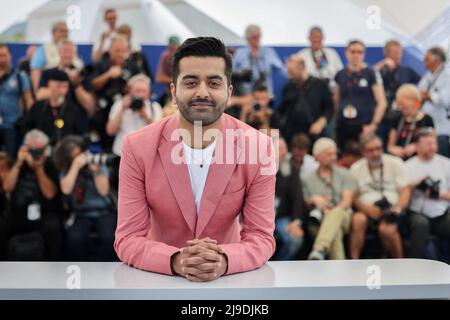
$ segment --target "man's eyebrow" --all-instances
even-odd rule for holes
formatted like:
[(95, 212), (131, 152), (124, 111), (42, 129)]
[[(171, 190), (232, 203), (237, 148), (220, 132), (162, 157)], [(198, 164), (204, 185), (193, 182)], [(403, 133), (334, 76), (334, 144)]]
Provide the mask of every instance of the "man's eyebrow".
[(211, 80), (219, 80), (223, 81), (223, 78), (219, 75), (211, 75), (206, 77), (208, 78), (206, 79)]
[[(183, 76), (182, 80), (198, 80), (199, 78), (198, 76), (194, 75), (188, 75), (190, 74)], [(206, 79), (211, 80), (219, 80), (223, 81), (223, 78), (219, 75), (210, 75), (206, 77), (208, 78)]]
[(189, 80), (194, 79), (194, 80), (198, 79), (198, 76), (192, 75), (186, 75), (184, 76), (183, 76), (182, 80)]

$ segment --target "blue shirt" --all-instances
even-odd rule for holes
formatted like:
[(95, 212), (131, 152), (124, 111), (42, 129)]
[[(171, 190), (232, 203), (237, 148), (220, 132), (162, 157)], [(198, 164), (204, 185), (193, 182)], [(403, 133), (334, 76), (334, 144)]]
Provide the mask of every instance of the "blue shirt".
[(410, 83), (413, 84), (417, 84), (420, 80), (420, 75), (410, 67), (403, 65), (399, 65), (396, 69), (392, 71), (386, 68), (382, 68), (380, 71), (388, 104), (390, 106), (395, 99), (396, 92), (401, 85)]
[(251, 93), (253, 85), (260, 77), (262, 72), (264, 72), (266, 76), (266, 84), (269, 90), (269, 92), (273, 94), (272, 70), (275, 69), (282, 73), (285, 77), (287, 73), (281, 60), (273, 48), (269, 47), (260, 47), (258, 60), (256, 61), (252, 58), (250, 49), (248, 46), (237, 49), (233, 57), (233, 71), (241, 71), (247, 69), (252, 70), (252, 82), (245, 84), (246, 93)]
[(43, 45), (40, 45), (35, 51), (32, 58), (30, 68), (33, 69), (44, 69), (44, 66), (45, 68), (47, 62), (46, 59), (45, 49)]
[[(377, 84), (382, 84), (381, 77), (373, 69), (366, 67), (357, 72), (350, 72), (347, 67), (337, 73), (335, 77), (336, 84), (338, 85), (340, 90), (339, 107), (337, 117), (338, 122), (354, 125), (363, 125), (371, 122), (374, 115), (374, 112), (377, 104), (373, 92), (373, 86)], [(351, 117), (345, 115), (350, 105), (356, 110), (356, 114)]]
[[(84, 192), (83, 202), (79, 203), (76, 198), (74, 191), (69, 195), (69, 199), (72, 212), (82, 215), (91, 217), (95, 217), (99, 215), (98, 211), (101, 211), (109, 208), (111, 204), (109, 198), (101, 196), (96, 189), (94, 179), (92, 173), (89, 171), (87, 178), (85, 187)], [(99, 175), (109, 177), (109, 173), (106, 166), (100, 166), (100, 171)], [(60, 180), (65, 176), (62, 172), (60, 175)]]
[[(21, 94), (19, 91), (19, 85), (18, 81), (17, 70), (10, 70), (8, 74), (4, 76), (4, 80), (0, 82), (0, 116), (2, 120), (0, 126), (0, 128), (5, 129), (12, 129), (20, 115), (20, 106)], [(19, 74), (22, 87), (22, 96), (25, 91), (30, 91), (30, 84), (29, 79), (25, 72), (21, 71)]]

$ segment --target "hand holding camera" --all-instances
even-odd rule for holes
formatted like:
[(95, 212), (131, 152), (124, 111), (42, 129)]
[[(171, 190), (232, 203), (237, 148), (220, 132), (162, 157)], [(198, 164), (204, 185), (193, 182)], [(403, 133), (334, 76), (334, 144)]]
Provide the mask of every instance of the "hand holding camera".
[(439, 199), (440, 193), (440, 180), (433, 180), (431, 177), (427, 176), (416, 186), (416, 190), (417, 189), (421, 191), (427, 196), (431, 199)]
[(122, 68), (119, 66), (113, 66), (108, 70), (110, 78), (114, 78), (112, 79), (119, 78), (122, 74)]

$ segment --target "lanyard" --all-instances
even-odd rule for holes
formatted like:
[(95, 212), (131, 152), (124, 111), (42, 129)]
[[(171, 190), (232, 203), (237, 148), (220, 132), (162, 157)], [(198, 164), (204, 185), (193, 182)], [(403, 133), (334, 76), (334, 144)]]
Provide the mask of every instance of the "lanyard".
[[(408, 130), (408, 131), (404, 146), (407, 146), (411, 141), (413, 137), (413, 135), (417, 125), (417, 116), (419, 112), (417, 112), (413, 115), (414, 119), (413, 122), (409, 125)], [(405, 125), (406, 119), (405, 117), (402, 117), (397, 128), (397, 137), (396, 142), (398, 142), (400, 136), (403, 130)]]
[(384, 166), (383, 164), (381, 165), (380, 180), (376, 180), (371, 167), (368, 164), (368, 167), (372, 180), (374, 187), (375, 190), (380, 192), (383, 197), (384, 195)]
[(331, 202), (333, 206), (336, 206), (337, 204), (335, 201), (336, 192), (333, 186), (333, 170), (331, 170), (330, 179), (330, 180), (325, 179), (324, 177), (319, 174), (318, 170), (317, 169), (316, 173), (318, 177), (326, 186), (331, 192)]

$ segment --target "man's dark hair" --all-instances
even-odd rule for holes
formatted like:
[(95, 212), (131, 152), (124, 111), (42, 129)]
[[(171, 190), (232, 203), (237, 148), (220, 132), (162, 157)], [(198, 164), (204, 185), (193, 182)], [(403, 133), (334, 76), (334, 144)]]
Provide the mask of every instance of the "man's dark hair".
[(358, 44), (364, 47), (364, 49), (366, 48), (365, 43), (358, 39), (353, 39), (354, 40), (350, 40), (348, 43), (346, 48), (348, 48), (353, 45), (356, 44)]
[(172, 65), (173, 73), (173, 81), (175, 85), (180, 71), (179, 68), (179, 63), (182, 58), (189, 57), (219, 57), (224, 59), (225, 63), (225, 74), (227, 78), (228, 85), (232, 84), (231, 83), (232, 65), (232, 59), (227, 51), (225, 46), (223, 42), (217, 38), (211, 37), (199, 37), (195, 38), (190, 38), (183, 42), (179, 48), (176, 51), (173, 57)]
[(321, 27), (316, 25), (317, 26), (312, 26), (309, 31), (309, 36), (313, 35), (312, 34), (312, 33), (317, 32), (319, 32), (323, 37), (323, 31)]
[(302, 133), (299, 133), (294, 135), (290, 143), (291, 150), (295, 148), (299, 149), (300, 150), (304, 150), (308, 151), (310, 147), (311, 142), (309, 138), (306, 134)]
[(264, 81), (256, 81), (252, 88), (252, 92), (257, 92), (268, 91), (268, 88)]
[(116, 9), (114, 8), (109, 8), (105, 10), (104, 13), (104, 18), (106, 18), (109, 13), (116, 12)]
[(427, 50), (427, 51), (439, 60), (440, 62), (445, 63), (446, 61), (446, 54), (444, 50), (442, 48), (438, 47), (433, 47)]
[(361, 152), (360, 145), (357, 141), (351, 140), (349, 141), (347, 141), (344, 145), (343, 151), (343, 155), (355, 156), (357, 157), (361, 156)]

